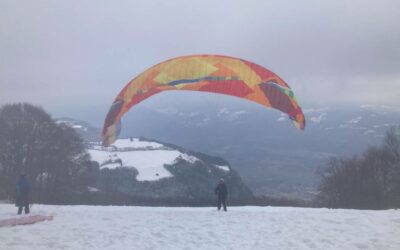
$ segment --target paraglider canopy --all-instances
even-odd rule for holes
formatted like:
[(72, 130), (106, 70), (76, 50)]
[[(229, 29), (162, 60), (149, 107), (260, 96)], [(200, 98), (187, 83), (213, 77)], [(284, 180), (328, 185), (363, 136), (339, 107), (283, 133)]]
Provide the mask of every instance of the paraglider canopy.
[(254, 63), (241, 59), (226, 56), (214, 55), (193, 55), (174, 58), (156, 65), (148, 69), (129, 82), (120, 92), (113, 102), (106, 117), (102, 133), (103, 146), (107, 146), (113, 143), (117, 138), (120, 132), (120, 122), (122, 117), (130, 108), (153, 95), (164, 91), (171, 90), (201, 91), (229, 95), (238, 97), (252, 101), (267, 107), (271, 107), (286, 113), (293, 122), (295, 126), (302, 130), (305, 128), (305, 119), (303, 113), (294, 96), (293, 92), (287, 84), (278, 76), (269, 70)]

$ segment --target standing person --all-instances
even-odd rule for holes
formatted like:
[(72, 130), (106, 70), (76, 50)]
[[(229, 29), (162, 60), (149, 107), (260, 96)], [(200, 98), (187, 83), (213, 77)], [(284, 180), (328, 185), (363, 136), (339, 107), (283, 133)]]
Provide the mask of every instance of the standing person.
[(21, 174), (18, 181), (16, 185), (16, 205), (18, 208), (18, 214), (21, 214), (22, 212), (23, 206), (25, 209), (25, 214), (27, 214), (30, 212), (29, 209), (29, 202), (30, 186), (26, 178), (25, 174)]
[(221, 208), (221, 205), (223, 205), (224, 212), (225, 211), (227, 211), (226, 202), (227, 197), (228, 193), (228, 191), (225, 183), (223, 178), (222, 177), (219, 181), (219, 182), (215, 189), (215, 194), (217, 194), (218, 198), (218, 210), (222, 209)]

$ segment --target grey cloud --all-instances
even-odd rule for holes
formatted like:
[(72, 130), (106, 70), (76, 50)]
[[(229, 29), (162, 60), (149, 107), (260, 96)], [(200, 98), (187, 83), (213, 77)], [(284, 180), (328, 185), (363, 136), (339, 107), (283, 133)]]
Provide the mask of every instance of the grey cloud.
[(396, 93), (400, 93), (400, 41), (399, 16), (400, 2), (396, 0), (368, 1), (355, 0), (315, 1), (311, 0), (299, 1), (185, 1), (181, 0), (159, 1), (9, 1), (0, 2), (0, 84), (1, 102), (27, 101), (39, 104), (57, 115), (70, 115), (93, 116), (93, 108), (99, 113), (96, 117), (101, 117), (120, 89), (132, 78), (150, 66), (172, 57), (199, 53), (224, 54), (244, 58), (267, 67), (284, 78), (294, 90), (299, 101), (320, 103), (335, 102), (370, 102), (400, 105)]

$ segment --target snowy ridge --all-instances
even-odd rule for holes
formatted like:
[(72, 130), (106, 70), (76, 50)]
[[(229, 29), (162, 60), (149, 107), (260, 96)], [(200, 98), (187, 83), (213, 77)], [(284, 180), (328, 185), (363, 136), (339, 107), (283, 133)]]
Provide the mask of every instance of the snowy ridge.
[(311, 117), (310, 120), (315, 123), (321, 123), (322, 121), (328, 119), (326, 118), (327, 114), (325, 111), (324, 113), (320, 114), (321, 115)]
[(186, 154), (187, 153), (182, 153), (175, 159), (174, 163), (178, 162), (178, 160), (183, 160), (188, 162), (192, 164), (199, 160), (199, 159), (194, 156)]
[(223, 170), (224, 171), (230, 171), (230, 170), (229, 166), (217, 165), (214, 164), (214, 166), (215, 166), (219, 169)]
[(56, 120), (56, 123), (61, 125), (62, 124), (73, 128), (79, 130), (87, 131), (88, 129), (88, 128), (84, 126), (79, 124), (75, 124), (75, 122), (74, 121), (66, 120)]
[(78, 134), (82, 136), (82, 137), (85, 141), (89, 141), (100, 140), (100, 130), (90, 125), (89, 123), (71, 118), (59, 118), (55, 120), (58, 125), (63, 125), (68, 126), (74, 129)]
[(159, 149), (164, 147), (163, 145), (159, 143), (146, 141), (140, 140), (137, 138), (133, 138), (129, 139), (118, 139), (115, 143), (114, 141), (113, 146), (120, 150), (123, 149)]
[(175, 149), (170, 148), (160, 143), (141, 140), (137, 138), (133, 138), (129, 139), (119, 139), (112, 145), (110, 147), (104, 148), (98, 145), (94, 145), (88, 151), (94, 161), (98, 162), (102, 170), (103, 168), (114, 169), (120, 167), (134, 168), (138, 171), (137, 180), (140, 181), (155, 181), (164, 178), (172, 177), (173, 175), (163, 166), (173, 164), (181, 160), (187, 161), (187, 162), (192, 164), (199, 160), (199, 159), (193, 156)]
[[(342, 131), (358, 131), (358, 135), (366, 137), (382, 137), (386, 130), (390, 127), (399, 125), (399, 122), (392, 122), (398, 119), (400, 113), (398, 108), (381, 105), (362, 104), (359, 107), (352, 110), (348, 110), (341, 108), (331, 108), (327, 107), (319, 108), (306, 108), (302, 110), (308, 120), (310, 121), (309, 125), (322, 129), (325, 131), (331, 131), (339, 129)], [(283, 113), (276, 121), (284, 121)], [(353, 114), (349, 117), (350, 112)], [(328, 116), (330, 117), (328, 122)], [(388, 121), (393, 121), (389, 123)]]
[[(235, 187), (230, 193), (230, 199), (244, 201), (252, 199), (253, 195), (250, 189), (244, 184), (236, 171), (230, 167), (229, 163), (222, 158), (201, 153), (188, 151), (176, 145), (147, 140), (142, 138), (138, 139), (133, 138), (117, 140), (115, 144), (108, 147), (101, 147), (99, 143), (88, 144), (88, 152), (91, 156), (92, 160), (98, 163), (93, 165), (93, 169), (96, 173), (96, 179), (88, 190), (98, 200), (107, 200), (110, 194), (114, 195), (112, 201), (121, 204), (150, 205), (158, 205), (162, 204), (169, 205), (197, 204), (197, 200), (211, 202), (214, 197), (213, 189), (220, 178), (225, 178), (229, 184)], [(221, 168), (215, 165), (222, 165)]]

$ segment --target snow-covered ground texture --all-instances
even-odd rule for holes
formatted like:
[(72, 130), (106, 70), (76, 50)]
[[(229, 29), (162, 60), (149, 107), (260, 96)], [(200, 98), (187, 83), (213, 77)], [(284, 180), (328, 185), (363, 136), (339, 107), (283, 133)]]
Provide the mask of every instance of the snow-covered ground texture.
[(171, 177), (172, 175), (168, 170), (164, 168), (164, 164), (171, 164), (182, 154), (178, 151), (174, 150), (162, 150), (140, 151), (114, 152), (111, 153), (106, 151), (94, 150), (88, 150), (93, 160), (94, 160), (100, 163), (107, 161), (109, 159), (121, 159), (121, 163), (116, 162), (109, 164), (101, 165), (101, 168), (107, 168), (112, 169), (123, 166), (126, 167), (133, 167), (137, 169), (138, 173), (137, 180), (142, 181), (149, 180), (157, 180), (161, 178)]
[(119, 139), (110, 147), (104, 148), (97, 145), (91, 147), (88, 151), (94, 161), (99, 163), (101, 168), (106, 168), (113, 169), (119, 167), (135, 168), (138, 170), (137, 181), (153, 181), (174, 176), (163, 166), (173, 164), (179, 160), (184, 160), (190, 163), (193, 163), (198, 160), (197, 158), (175, 149), (163, 145), (159, 143), (141, 140), (137, 138), (130, 139)]
[[(45, 250), (56, 249), (205, 249), (209, 250), (214, 249), (319, 249), (375, 249), (396, 250), (400, 249), (400, 210), (374, 211), (268, 207), (228, 207), (228, 212), (217, 212), (215, 208), (124, 207), (108, 206), (56, 206), (34, 205), (32, 209), (33, 213), (48, 214), (54, 214), (54, 220), (28, 225), (0, 228), (0, 249), (41, 249)], [(15, 216), (16, 208), (11, 205), (0, 204), (0, 218)]]
[(111, 145), (119, 149), (124, 149), (128, 148), (137, 149), (159, 149), (163, 147), (163, 145), (159, 143), (155, 142), (140, 140), (137, 138), (134, 138), (130, 139), (118, 139)]

